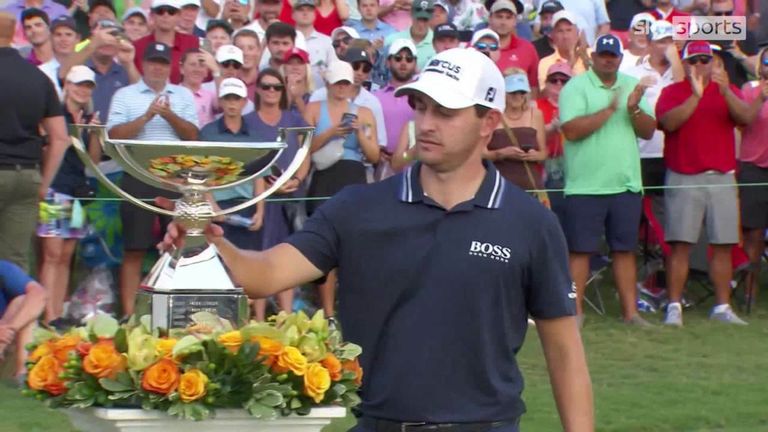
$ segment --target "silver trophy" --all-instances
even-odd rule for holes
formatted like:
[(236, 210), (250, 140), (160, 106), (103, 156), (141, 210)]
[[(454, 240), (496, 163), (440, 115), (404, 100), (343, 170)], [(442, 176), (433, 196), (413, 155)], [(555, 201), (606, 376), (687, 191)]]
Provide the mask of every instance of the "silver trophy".
[[(308, 154), (314, 128), (282, 128), (274, 142), (222, 142), (113, 140), (108, 137), (105, 126), (72, 125), (69, 130), (73, 146), (85, 164), (108, 189), (138, 207), (158, 214), (172, 217), (175, 222), (187, 231), (183, 247), (163, 253), (141, 284), (136, 301), (135, 312), (138, 316), (151, 315), (153, 328), (173, 328), (186, 327), (191, 321), (189, 316), (200, 311), (212, 312), (238, 326), (246, 323), (249, 317), (247, 299), (242, 289), (232, 280), (215, 247), (207, 242), (203, 234), (205, 228), (213, 218), (237, 212), (265, 199), (290, 180)], [(126, 173), (149, 185), (181, 194), (181, 198), (176, 201), (174, 210), (167, 210), (136, 198), (123, 190), (106, 177), (91, 160), (81, 138), (84, 131), (97, 134), (104, 153), (120, 164)], [(294, 137), (300, 146), (291, 164), (270, 187), (261, 194), (238, 205), (221, 211), (214, 211), (209, 199), (209, 192), (238, 185), (251, 181), (267, 172), (287, 146), (286, 142)]]

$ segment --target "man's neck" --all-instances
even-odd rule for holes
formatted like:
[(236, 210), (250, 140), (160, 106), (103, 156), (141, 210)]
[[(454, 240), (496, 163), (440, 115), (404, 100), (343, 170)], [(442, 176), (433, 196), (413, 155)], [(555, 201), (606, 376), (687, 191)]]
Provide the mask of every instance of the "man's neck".
[(51, 44), (48, 42), (44, 43), (44, 44), (32, 47), (37, 59), (43, 63), (50, 61), (53, 57), (53, 52)]
[(223, 118), (224, 124), (229, 131), (235, 133), (239, 132), (241, 130), (243, 122), (242, 119), (242, 115), (232, 116), (226, 116), (226, 114)]
[(299, 31), (307, 38), (313, 34), (315, 30), (315, 29), (312, 25), (306, 26), (299, 26), (297, 25), (295, 30)]
[(357, 84), (354, 84), (353, 87), (353, 97), (350, 98), (350, 100), (354, 101), (360, 94), (362, 90), (362, 86)]
[[(250, 69), (243, 69), (242, 75), (242, 79), (245, 84), (248, 85), (255, 83), (258, 77), (259, 70), (258, 66)], [(270, 67), (272, 64), (270, 62)]]
[(662, 56), (656, 57), (652, 55), (649, 55), (648, 60), (650, 66), (654, 69), (661, 74), (665, 73), (669, 68), (671, 66), (669, 62), (666, 57)]
[(27, 0), (23, 3), (26, 7), (27, 8), (39, 8), (43, 5), (44, 1), (45, 0)]
[(59, 64), (64, 64), (64, 62), (68, 59), (69, 59), (72, 54), (73, 53), (55, 53), (54, 51), (54, 57)]
[(160, 83), (158, 82), (147, 82), (145, 79), (144, 82), (147, 86), (148, 87), (156, 93), (161, 93), (166, 87), (167, 83), (165, 82)]
[(603, 84), (609, 87), (613, 86), (616, 82), (617, 78), (617, 73), (613, 73), (607, 74), (595, 72), (595, 73), (600, 80)]
[(70, 98), (66, 98), (65, 105), (67, 110), (70, 114), (74, 116), (77, 113), (82, 110), (83, 107), (75, 102)]
[(191, 82), (183, 81), (181, 85), (191, 90), (193, 93), (199, 91), (201, 87), (202, 82)]
[(662, 12), (665, 16), (671, 12), (674, 9), (672, 4), (670, 3), (666, 5), (659, 4), (657, 5), (657, 9)]
[(459, 167), (448, 172), (439, 172), (423, 164), (420, 171), (420, 182), (424, 193), (447, 210), (451, 209), (461, 203), (469, 200), (476, 196), (486, 174), (486, 170), (481, 161), (480, 157), (476, 157)]
[(92, 56), (93, 63), (97, 70), (100, 74), (104, 74), (108, 72), (112, 66), (114, 62), (112, 57), (106, 56)]
[(154, 35), (157, 42), (163, 43), (169, 46), (169, 47), (173, 47), (175, 42), (175, 37), (176, 33), (175, 30), (165, 31), (156, 28)]
[(574, 51), (570, 49), (566, 49), (562, 50), (558, 47), (556, 47), (556, 50), (558, 54), (561, 58), (567, 60), (571, 60), (574, 56), (575, 58), (575, 53)]
[(378, 19), (376, 17), (372, 20), (361, 18), (361, 22), (364, 27), (370, 30), (372, 30), (376, 29), (378, 23)]
[(515, 37), (514, 32), (512, 32), (508, 34), (503, 36), (499, 35), (500, 40), (499, 43), (499, 47), (502, 48), (506, 48), (510, 45), (512, 40)]
[(271, 57), (269, 61), (269, 65), (271, 69), (272, 68), (278, 70), (280, 69), (281, 64), (275, 57)]
[(408, 83), (412, 81), (412, 78), (405, 81), (401, 81), (397, 79), (393, 75), (389, 83), (390, 86), (395, 88), (399, 88), (399, 87)]
[(428, 32), (420, 36), (415, 35), (413, 31), (413, 28), (411, 28), (409, 32), (410, 35), (412, 39), (415, 44), (418, 44), (423, 41), (426, 37), (428, 33)]

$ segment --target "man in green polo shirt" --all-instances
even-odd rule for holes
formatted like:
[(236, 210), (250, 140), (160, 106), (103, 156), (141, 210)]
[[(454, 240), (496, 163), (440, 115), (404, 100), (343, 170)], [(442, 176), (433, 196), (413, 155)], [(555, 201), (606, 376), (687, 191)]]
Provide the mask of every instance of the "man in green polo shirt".
[(429, 23), (432, 17), (434, 10), (433, 0), (414, 0), (411, 9), (412, 21), (412, 25), (408, 28), (402, 31), (390, 34), (385, 40), (385, 45), (387, 48), (383, 51), (388, 53), (388, 47), (395, 41), (399, 39), (407, 39), (412, 41), (417, 49), (417, 65), (418, 71), (422, 71), (429, 60), (436, 54), (433, 45), (433, 32), (430, 28)]
[(559, 102), (562, 130), (566, 139), (564, 150), (566, 186), (565, 217), (564, 229), (568, 242), (571, 274), (577, 289), (577, 312), (582, 320), (582, 302), (589, 271), (589, 257), (598, 251), (604, 234), (610, 248), (615, 282), (620, 296), (624, 321), (629, 324), (648, 325), (637, 313), (635, 288), (636, 282), (635, 254), (641, 211), (642, 179), (637, 138), (649, 139), (657, 126), (649, 105), (643, 97), (644, 87), (635, 79), (617, 71), (622, 58), (621, 42), (613, 35), (604, 35), (597, 39), (592, 55), (593, 68), (585, 73), (571, 79), (561, 92)]

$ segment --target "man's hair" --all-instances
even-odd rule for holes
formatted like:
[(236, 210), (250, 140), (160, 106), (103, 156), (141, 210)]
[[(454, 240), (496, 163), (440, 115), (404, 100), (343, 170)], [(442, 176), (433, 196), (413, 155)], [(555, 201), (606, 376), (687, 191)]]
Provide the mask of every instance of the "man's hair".
[(296, 32), (295, 28), (288, 24), (278, 21), (270, 24), (266, 30), (265, 35), (265, 39), (268, 43), (272, 38), (279, 37), (289, 37), (294, 43), (296, 38)]
[[(231, 37), (233, 33), (233, 29), (230, 24), (226, 21), (218, 19), (213, 19), (208, 22), (206, 29), (206, 34), (212, 30), (218, 28), (223, 29)], [(251, 31), (246, 29), (244, 31)]]
[[(358, 9), (362, 0), (357, 0), (357, 1)], [(376, 2), (379, 6), (380, 4), (380, 0), (376, 0)]]
[(110, 0), (92, 0), (90, 3), (90, 10), (92, 10), (100, 6), (106, 7), (107, 8), (112, 11), (113, 14), (117, 15), (116, 9), (112, 1)]
[(13, 37), (15, 31), (16, 25), (16, 20), (15, 16), (9, 13), (5, 12), (0, 12), (0, 40), (4, 40), (9, 42)]
[(261, 46), (261, 42), (259, 37), (257, 33), (255, 31), (248, 29), (241, 29), (234, 33), (233, 40), (233, 44), (238, 38), (243, 37), (249, 37), (255, 40), (257, 44), (257, 45)]
[[(288, 100), (285, 80), (280, 72), (272, 68), (267, 68), (258, 73), (257, 87), (261, 84), (263, 77), (270, 76), (277, 79), (283, 87), (280, 99), (278, 107), (282, 110), (287, 110), (288, 106)], [(260, 108), (260, 97), (257, 89), (254, 93), (254, 107), (257, 112)]]
[(474, 105), (474, 107), (475, 113), (478, 118), (482, 118), (486, 116), (491, 110), (491, 108), (481, 105)]
[(185, 51), (182, 55), (180, 62), (182, 64), (192, 55), (202, 53), (202, 50), (199, 48), (189, 48), (189, 49)]
[(40, 18), (44, 21), (47, 26), (50, 26), (50, 20), (48, 14), (44, 11), (40, 9), (36, 8), (28, 8), (23, 11), (21, 15), (21, 20), (22, 24), (28, 20), (36, 17)]

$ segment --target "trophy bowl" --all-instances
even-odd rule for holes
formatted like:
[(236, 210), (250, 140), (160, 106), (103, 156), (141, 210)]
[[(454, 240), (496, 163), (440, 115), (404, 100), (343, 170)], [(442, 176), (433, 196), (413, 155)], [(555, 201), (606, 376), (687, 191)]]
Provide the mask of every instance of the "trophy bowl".
[[(203, 232), (212, 219), (239, 211), (264, 200), (292, 178), (308, 154), (314, 128), (281, 128), (274, 141), (254, 142), (150, 141), (109, 139), (105, 126), (81, 125), (70, 125), (70, 135), (73, 146), (84, 163), (107, 188), (130, 203), (149, 211), (170, 217), (187, 232), (184, 245), (162, 254), (142, 283), (137, 297), (135, 310), (137, 315), (152, 315), (152, 327), (169, 328), (184, 327), (190, 323), (190, 316), (199, 311), (213, 312), (237, 325), (243, 325), (248, 319), (247, 299), (242, 290), (231, 278), (215, 247), (206, 241)], [(173, 210), (161, 208), (132, 196), (111, 181), (102, 173), (91, 159), (82, 138), (84, 132), (96, 135), (103, 152), (114, 160), (129, 174), (138, 180), (155, 187), (180, 193)], [(293, 160), (273, 184), (262, 193), (235, 206), (221, 211), (213, 211), (210, 192), (251, 182), (267, 173), (288, 146), (289, 140), (295, 140), (298, 149)]]

